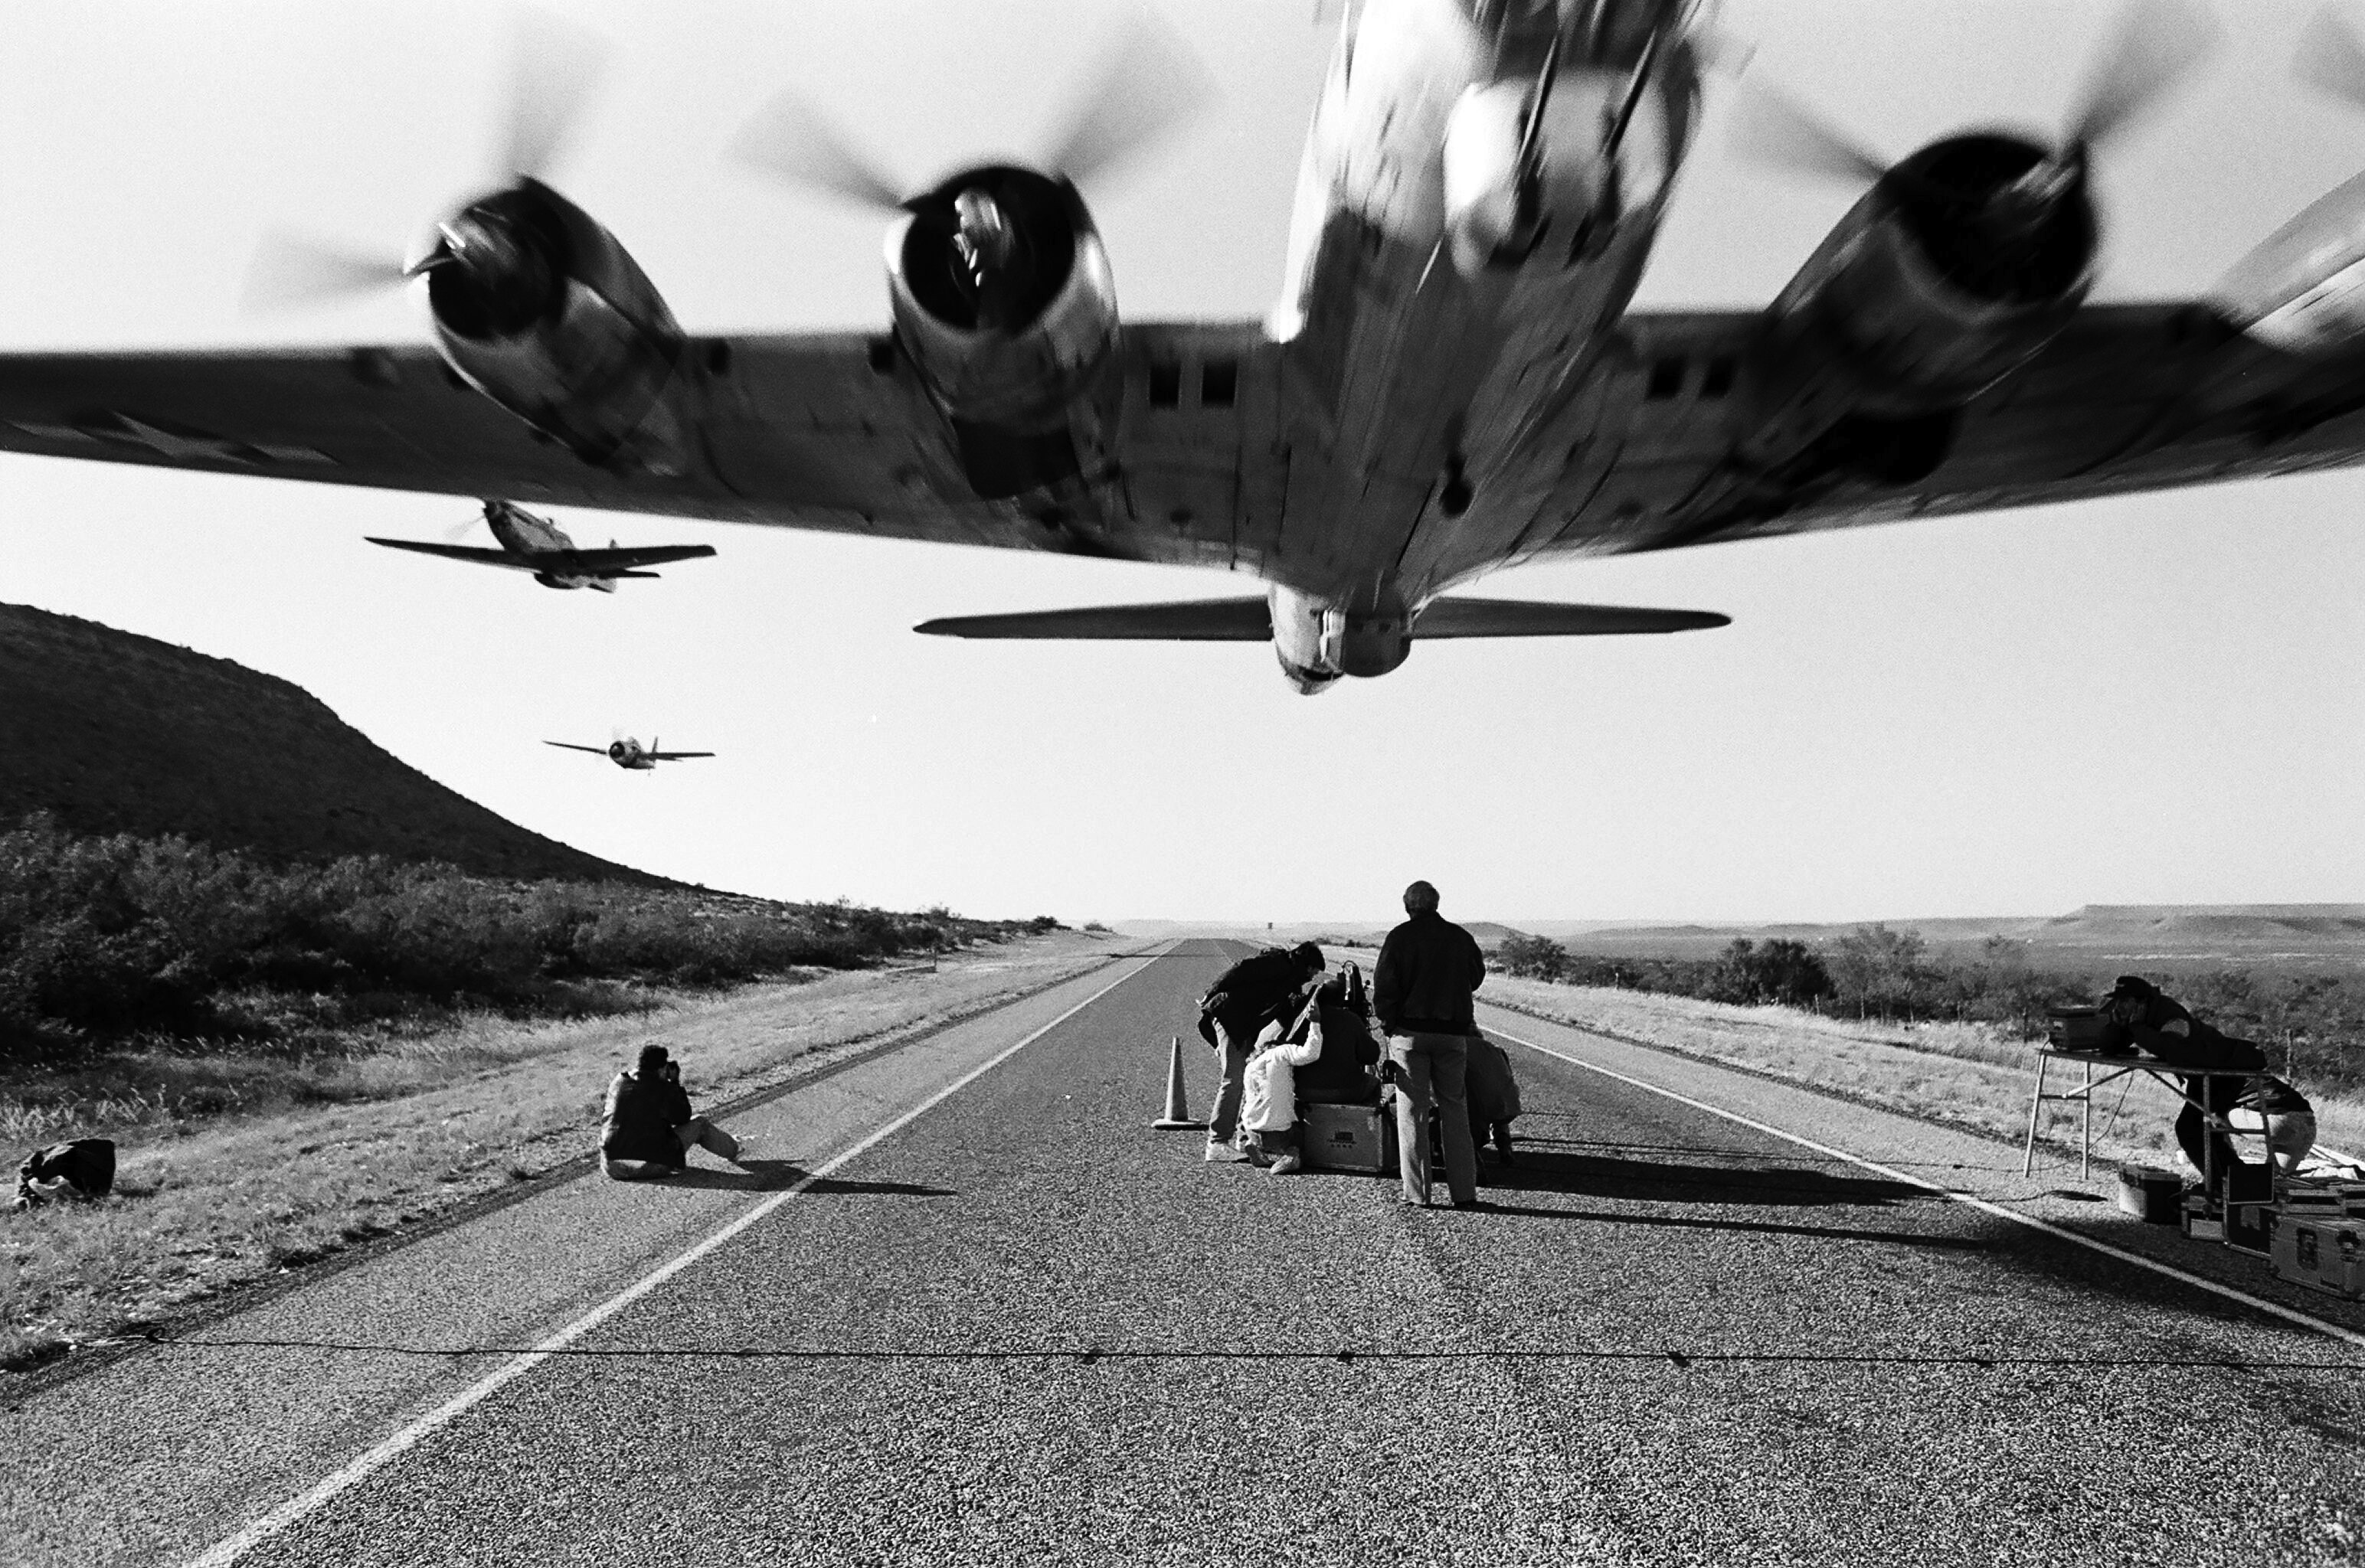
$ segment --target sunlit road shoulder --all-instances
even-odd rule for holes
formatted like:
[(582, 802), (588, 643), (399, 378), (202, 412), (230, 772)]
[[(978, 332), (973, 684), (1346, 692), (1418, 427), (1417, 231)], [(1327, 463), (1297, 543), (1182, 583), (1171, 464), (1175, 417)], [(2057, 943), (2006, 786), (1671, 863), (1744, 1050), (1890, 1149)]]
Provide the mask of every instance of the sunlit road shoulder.
[[(1498, 1014), (1487, 1026), (1639, 1079), (1679, 1070), (1678, 1093), (1827, 1142), (1905, 1161), (1888, 1176), (1540, 1050), (1514, 1048), (1528, 1108), (1523, 1161), (1486, 1188), (1491, 1211), (1405, 1210), (1388, 1181), (1202, 1163), (1197, 1134), (1152, 1132), (1171, 1038), (1225, 955), (1190, 943), (1123, 981), (580, 1338), (257, 1545), (248, 1562), (1750, 1562), (2342, 1561), (2365, 1520), (2363, 1358), (2350, 1342), (1928, 1191), (1929, 1173), (1996, 1156), (1913, 1144), (1915, 1123)], [(282, 1387), (375, 1377), (388, 1359), (328, 1350), (243, 1352)], [(679, 1193), (587, 1184), (604, 1204), (682, 1218), (675, 1249), (694, 1238)], [(1058, 1016), (1048, 994), (1037, 1015), (995, 1021), (970, 1070)], [(178, 1350), (140, 1363), (185, 1402), (200, 1388)], [(1194, 1100), (1210, 1088), (1209, 1056), (1185, 1036)], [(351, 1439), (320, 1453), (314, 1478), (355, 1449)], [(244, 1518), (276, 1503), (250, 1481)]]

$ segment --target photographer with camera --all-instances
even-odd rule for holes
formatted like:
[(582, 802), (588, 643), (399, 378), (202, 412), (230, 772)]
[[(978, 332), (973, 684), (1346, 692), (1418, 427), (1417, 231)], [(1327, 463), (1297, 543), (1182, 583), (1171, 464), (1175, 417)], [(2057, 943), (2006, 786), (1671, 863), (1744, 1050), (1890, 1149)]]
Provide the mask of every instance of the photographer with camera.
[(661, 1179), (680, 1173), (691, 1147), (701, 1147), (733, 1163), (741, 1163), (739, 1141), (705, 1117), (694, 1115), (687, 1092), (681, 1088), (679, 1070), (662, 1045), (647, 1044), (640, 1048), (635, 1070), (619, 1073), (610, 1085), (604, 1107), (600, 1152), (603, 1173), (617, 1181)]

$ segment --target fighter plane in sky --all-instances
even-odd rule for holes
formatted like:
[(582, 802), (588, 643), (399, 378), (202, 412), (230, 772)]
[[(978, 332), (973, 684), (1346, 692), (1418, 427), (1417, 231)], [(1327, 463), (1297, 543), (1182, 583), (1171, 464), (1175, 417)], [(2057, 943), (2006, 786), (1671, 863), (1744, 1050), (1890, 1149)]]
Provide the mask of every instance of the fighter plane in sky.
[(633, 737), (620, 737), (605, 748), (559, 742), (544, 742), (548, 745), (604, 756), (620, 767), (628, 770), (652, 771), (658, 763), (692, 758), (710, 757), (717, 754), (707, 752), (665, 752), (659, 748), (659, 744), (655, 738), (645, 751)]
[(473, 563), (527, 571), (544, 587), (563, 589), (590, 588), (612, 594), (616, 579), (656, 577), (657, 574), (638, 568), (714, 555), (713, 547), (702, 545), (578, 549), (555, 523), (500, 499), (485, 499), (483, 519), (502, 547), (492, 549), (370, 537), (367, 542), (392, 548)]
[[(1191, 108), (1205, 78), (1155, 27), (1131, 34), (1048, 158), (970, 166), (916, 192), (888, 175), (805, 101), (783, 97), (749, 124), (737, 153), (769, 176), (876, 207), (886, 230), (887, 324), (872, 333), (691, 334), (615, 237), (544, 181), (588, 72), (548, 68), (521, 79), (501, 186), (447, 216), (415, 263), (293, 251), (257, 276), (284, 300), (405, 282), (425, 297), (434, 345), (0, 356), (0, 449), (1211, 567), (1257, 579), (1254, 596), (942, 620), (921, 630), (962, 636), (1267, 640), (1300, 690), (1392, 671), (1426, 639), (1669, 632), (1723, 624), (1718, 613), (1460, 598), (1447, 590), (1508, 566), (2089, 498), (2365, 462), (2365, 176), (2335, 189), (2270, 236), (2203, 297), (2089, 304), (2102, 253), (2092, 174), (2207, 50), (2215, 27), (2197, 0), (2131, 6), (2055, 129), (1966, 130), (1887, 162), (1769, 90), (1750, 92), (1743, 151), (1863, 192), (1789, 284), (1762, 308), (1659, 311), (1629, 308), (1701, 114), (1706, 42), (1690, 0), (1371, 0), (1348, 7), (1306, 147), (1281, 300), (1263, 322), (1128, 322), (1083, 191)], [(2303, 50), (2303, 80), (2365, 106), (2365, 47), (2327, 12)]]

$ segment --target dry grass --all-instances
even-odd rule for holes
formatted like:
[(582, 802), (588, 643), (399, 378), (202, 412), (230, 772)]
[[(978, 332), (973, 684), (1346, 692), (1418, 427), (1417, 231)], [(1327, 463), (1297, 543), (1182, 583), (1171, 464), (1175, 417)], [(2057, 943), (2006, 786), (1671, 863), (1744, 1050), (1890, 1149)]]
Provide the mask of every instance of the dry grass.
[(638, 1016), (532, 1025), (483, 1016), (438, 1033), (390, 1039), (371, 1052), (304, 1065), (318, 1099), (254, 1114), (215, 1097), (241, 1072), (238, 1062), (189, 1060), (188, 1079), (205, 1090), (87, 1096), (62, 1117), (55, 1103), (29, 1107), (0, 1092), (0, 1135), (24, 1147), (68, 1136), (115, 1136), (122, 1146), (116, 1196), (101, 1202), (0, 1214), (0, 1369), (28, 1365), (294, 1264), (388, 1232), (565, 1162), (591, 1148), (605, 1083), (645, 1038), (661, 1037), (684, 1064), (685, 1082), (701, 1106), (759, 1089), (797, 1070), (812, 1053), (917, 1031), (1086, 969), (1122, 944), (1065, 933), (925, 964), (839, 973), (695, 1000), (656, 1000)]
[[(1483, 999), (1603, 1033), (1724, 1062), (1920, 1116), (2019, 1141), (2025, 1136), (2035, 1060), (2032, 1046), (1978, 1024), (1863, 1025), (1775, 1006), (1745, 1007), (1653, 993), (1574, 987), (1489, 975)], [(2170, 1129), (2180, 1102), (2149, 1078), (2138, 1076), (2105, 1087), (2097, 1097), (2093, 1121), (2097, 1159), (2181, 1163)], [(2322, 1142), (2353, 1155), (2365, 1153), (2365, 1103), (2315, 1093)], [(2073, 1147), (2078, 1134), (2074, 1108), (2048, 1103), (2039, 1132), (2056, 1144)], [(2070, 1086), (2054, 1078), (2047, 1088)]]

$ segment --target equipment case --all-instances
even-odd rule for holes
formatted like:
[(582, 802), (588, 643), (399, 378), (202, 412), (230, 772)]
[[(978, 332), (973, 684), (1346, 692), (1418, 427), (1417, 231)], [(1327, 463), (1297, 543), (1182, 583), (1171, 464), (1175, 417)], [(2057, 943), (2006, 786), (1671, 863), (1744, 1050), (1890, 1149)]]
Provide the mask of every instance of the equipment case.
[(1394, 1109), (1376, 1105), (1309, 1103), (1303, 1106), (1301, 1133), (1304, 1164), (1309, 1168), (1378, 1174), (1393, 1171), (1397, 1162)]
[(2278, 1277), (2348, 1299), (2365, 1298), (2365, 1220), (2300, 1218), (2285, 1211), (2276, 1215), (2270, 1244), (2270, 1268)]

